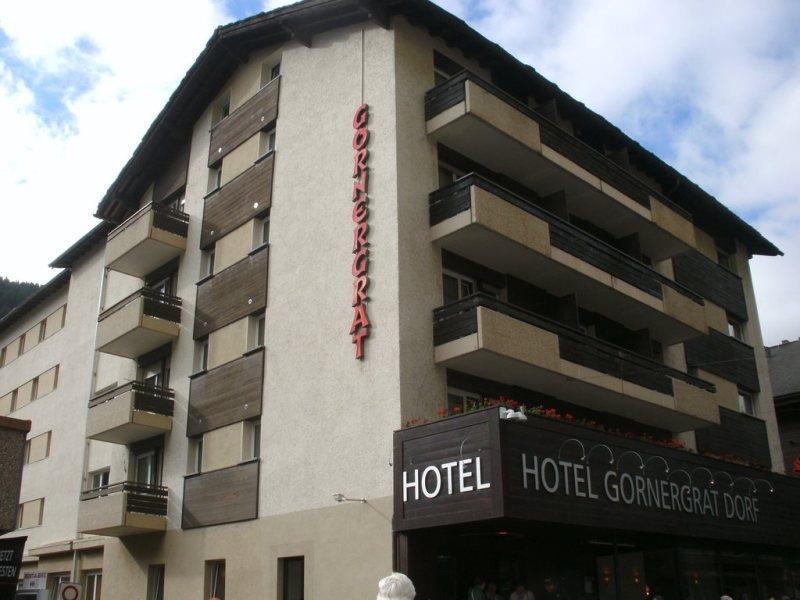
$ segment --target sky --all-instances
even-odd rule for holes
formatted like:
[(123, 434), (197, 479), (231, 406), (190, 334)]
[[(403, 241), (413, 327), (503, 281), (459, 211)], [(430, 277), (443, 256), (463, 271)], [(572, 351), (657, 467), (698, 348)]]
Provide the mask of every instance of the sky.
[[(761, 231), (787, 255), (783, 257), (757, 257), (751, 262), (765, 344), (800, 338), (800, 84), (800, 1), (704, 0), (438, 0), (442, 5), (607, 119), (697, 183)], [(142, 0), (126, 3), (91, 0), (4, 3), (0, 7), (0, 107), (6, 140), (0, 151), (0, 276), (43, 283), (56, 273), (45, 265), (94, 225), (93, 210), (216, 26), (285, 4), (274, 0)]]

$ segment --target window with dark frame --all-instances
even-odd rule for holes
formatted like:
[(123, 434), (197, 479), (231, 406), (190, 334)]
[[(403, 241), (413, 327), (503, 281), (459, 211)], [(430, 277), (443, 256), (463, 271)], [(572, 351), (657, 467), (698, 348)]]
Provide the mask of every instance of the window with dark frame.
[(205, 595), (210, 598), (217, 598), (220, 600), (225, 600), (225, 560), (216, 560), (212, 561), (207, 561), (206, 565), (207, 571), (208, 588)]
[(148, 583), (147, 600), (164, 600), (165, 564), (157, 564), (155, 565), (150, 565), (148, 569)]
[(280, 596), (282, 600), (304, 600), (304, 556), (298, 556), (296, 557), (280, 558), (281, 591)]
[(752, 394), (745, 392), (740, 390), (738, 395), (739, 409), (742, 413), (755, 417), (757, 412), (755, 400)]
[(469, 296), (475, 293), (476, 283), (473, 279), (466, 277), (451, 271), (443, 271), (443, 300), (445, 305), (452, 303)]

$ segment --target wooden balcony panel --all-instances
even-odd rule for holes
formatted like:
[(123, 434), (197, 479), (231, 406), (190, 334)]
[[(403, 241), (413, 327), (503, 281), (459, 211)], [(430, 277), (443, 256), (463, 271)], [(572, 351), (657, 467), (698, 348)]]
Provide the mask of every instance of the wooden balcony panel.
[(245, 258), (216, 274), (198, 285), (194, 329), (194, 338), (199, 339), (220, 328), (242, 318), (264, 309), (266, 304), (268, 257), (268, 249), (265, 245)]
[(272, 183), (274, 164), (274, 153), (270, 153), (241, 174), (207, 196), (205, 202), (200, 246), (205, 248), (227, 234), (269, 209), (271, 205)]
[(195, 376), (191, 379), (187, 427), (187, 436), (194, 436), (233, 423), (261, 415), (262, 406), (264, 363), (264, 353), (262, 348), (235, 360)]
[(212, 167), (219, 163), (224, 157), (256, 133), (273, 125), (278, 115), (278, 103), (280, 84), (280, 76), (263, 87), (252, 97), (213, 127), (211, 131), (208, 166)]

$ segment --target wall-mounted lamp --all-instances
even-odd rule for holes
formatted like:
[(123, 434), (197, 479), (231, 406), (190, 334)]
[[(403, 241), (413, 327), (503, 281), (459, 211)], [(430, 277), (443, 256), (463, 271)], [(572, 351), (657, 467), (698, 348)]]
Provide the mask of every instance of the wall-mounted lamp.
[(343, 494), (339, 493), (334, 493), (333, 496), (334, 500), (338, 503), (349, 502), (353, 502), (366, 503), (367, 501), (365, 498), (357, 499), (347, 497)]

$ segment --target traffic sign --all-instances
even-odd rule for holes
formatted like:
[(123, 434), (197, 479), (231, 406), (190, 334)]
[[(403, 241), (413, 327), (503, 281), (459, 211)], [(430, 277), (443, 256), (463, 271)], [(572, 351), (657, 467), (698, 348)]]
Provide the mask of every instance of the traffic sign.
[(80, 583), (72, 582), (64, 582), (59, 585), (57, 596), (58, 600), (80, 600), (82, 597), (82, 586)]

